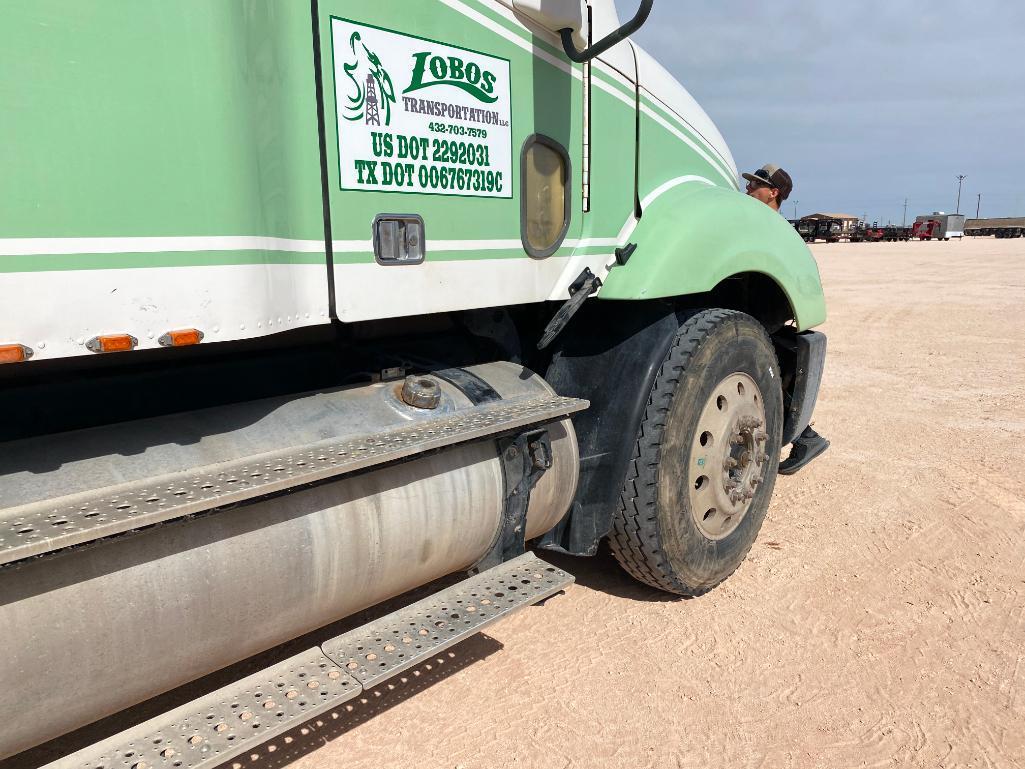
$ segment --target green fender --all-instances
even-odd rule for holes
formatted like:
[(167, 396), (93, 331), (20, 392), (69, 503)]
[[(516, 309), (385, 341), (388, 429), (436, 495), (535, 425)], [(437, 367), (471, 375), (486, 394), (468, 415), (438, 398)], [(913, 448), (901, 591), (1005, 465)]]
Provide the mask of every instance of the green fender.
[(764, 204), (739, 192), (709, 185), (700, 181), (681, 181), (648, 203), (629, 241), (638, 245), (627, 265), (613, 268), (598, 295), (602, 299), (648, 299), (688, 295), (709, 291), (726, 278), (742, 273), (763, 273), (778, 284), (790, 302), (798, 328), (804, 330), (823, 323), (827, 316), (818, 267), (807, 245), (784, 218)]

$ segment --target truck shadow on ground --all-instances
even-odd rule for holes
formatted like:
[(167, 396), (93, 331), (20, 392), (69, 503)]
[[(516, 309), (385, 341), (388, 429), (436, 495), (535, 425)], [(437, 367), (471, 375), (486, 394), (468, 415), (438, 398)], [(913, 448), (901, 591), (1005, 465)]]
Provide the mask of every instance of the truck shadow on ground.
[(589, 589), (634, 601), (666, 603), (687, 600), (687, 597), (670, 594), (650, 587), (636, 580), (624, 571), (603, 541), (597, 554), (591, 557), (580, 557), (544, 550), (538, 550), (534, 553), (553, 565), (574, 575), (576, 584)]

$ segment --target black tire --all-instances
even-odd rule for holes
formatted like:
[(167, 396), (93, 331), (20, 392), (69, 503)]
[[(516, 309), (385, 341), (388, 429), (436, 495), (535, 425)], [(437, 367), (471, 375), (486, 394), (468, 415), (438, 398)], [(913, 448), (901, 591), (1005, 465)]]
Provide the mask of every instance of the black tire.
[[(772, 343), (763, 327), (752, 317), (734, 310), (708, 309), (695, 312), (683, 322), (656, 377), (636, 438), (634, 452), (609, 541), (613, 554), (629, 574), (653, 587), (684, 596), (700, 595), (714, 588), (738, 568), (756, 539), (770, 501), (778, 469), (783, 417), (783, 405), (778, 363)], [(764, 402), (766, 459), (762, 468), (764, 476), (738, 526), (723, 539), (711, 539), (704, 534), (691, 510), (689, 468), (692, 461), (703, 465), (704, 458), (691, 460), (699, 418), (718, 386), (736, 372), (749, 376), (758, 385)]]

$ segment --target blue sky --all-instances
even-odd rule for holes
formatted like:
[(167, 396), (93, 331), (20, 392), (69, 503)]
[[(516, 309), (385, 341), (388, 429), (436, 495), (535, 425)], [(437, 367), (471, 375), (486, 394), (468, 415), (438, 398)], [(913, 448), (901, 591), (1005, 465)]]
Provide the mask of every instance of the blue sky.
[[(795, 179), (795, 190), (783, 212), (792, 219), (795, 199), (799, 215), (825, 210), (868, 216), (869, 220), (900, 222), (905, 196), (909, 222), (919, 213), (955, 210), (958, 174), (965, 174), (960, 211), (973, 216), (981, 192), (981, 216), (1025, 216), (1025, 4), (1014, 0), (840, 3), (803, 0), (708, 2), (656, 0), (650, 20), (635, 38), (684, 84), (714, 120), (727, 141), (741, 170), (752, 170), (770, 161), (785, 167)], [(621, 19), (633, 15), (638, 0), (616, 0)]]

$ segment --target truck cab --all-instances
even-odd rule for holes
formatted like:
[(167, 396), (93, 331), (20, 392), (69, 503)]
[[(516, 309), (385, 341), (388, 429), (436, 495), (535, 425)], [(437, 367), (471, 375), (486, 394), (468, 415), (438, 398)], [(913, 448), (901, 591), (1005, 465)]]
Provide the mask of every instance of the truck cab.
[[(162, 766), (172, 754), (204, 767), (359, 693), (519, 606), (549, 596), (573, 579), (531, 551), (593, 555), (605, 541), (625, 570), (653, 589), (693, 596), (712, 590), (739, 566), (758, 534), (779, 472), (800, 470), (829, 444), (806, 441), (825, 362), (825, 300), (806, 234), (739, 190), (736, 166), (721, 133), (686, 89), (628, 35), (647, 19), (652, 0), (621, 20), (612, 0), (353, 0), (84, 3), (73, 13), (62, 0), (38, 0), (7, 9), (0, 41), (17, 67), (0, 70), (0, 89), (16, 108), (0, 124), (0, 144), (13, 148), (0, 194), (0, 395), (6, 407), (0, 446), (0, 614), (8, 662), (0, 702), (0, 758), (11, 756), (442, 577), (461, 573), (469, 583), (401, 610), (391, 622), (323, 641), (303, 655), (66, 758), (59, 766)], [(279, 690), (298, 694), (267, 713), (258, 698)]]

